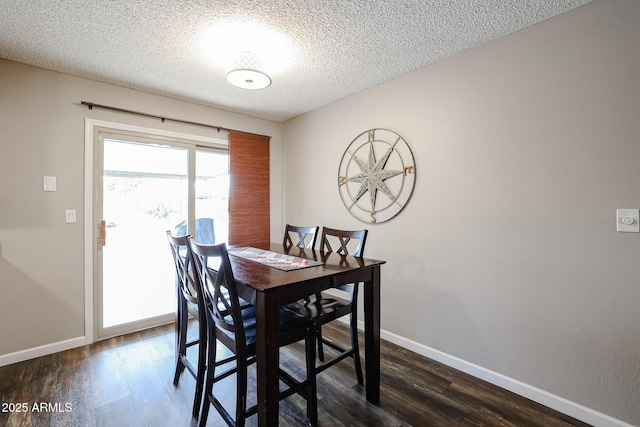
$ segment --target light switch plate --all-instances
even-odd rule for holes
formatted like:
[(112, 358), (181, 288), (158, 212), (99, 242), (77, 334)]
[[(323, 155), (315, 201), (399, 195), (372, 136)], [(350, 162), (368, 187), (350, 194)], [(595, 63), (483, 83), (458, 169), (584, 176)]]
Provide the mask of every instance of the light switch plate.
[(640, 232), (640, 209), (617, 209), (617, 232)]
[(51, 192), (56, 191), (56, 177), (54, 176), (44, 176), (43, 179), (43, 191), (47, 192)]
[(66, 223), (75, 223), (77, 222), (76, 215), (76, 210), (66, 210), (65, 213), (66, 219)]

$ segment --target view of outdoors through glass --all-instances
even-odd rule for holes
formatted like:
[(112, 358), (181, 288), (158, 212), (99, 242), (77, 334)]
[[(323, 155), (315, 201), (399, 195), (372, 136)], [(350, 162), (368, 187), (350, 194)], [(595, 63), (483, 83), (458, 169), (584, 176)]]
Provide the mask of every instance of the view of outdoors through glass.
[[(106, 222), (106, 244), (103, 248), (102, 269), (102, 327), (105, 328), (173, 313), (176, 306), (174, 267), (165, 232), (170, 229), (175, 234), (187, 234), (189, 176), (188, 171), (189, 148), (104, 139), (103, 218)], [(228, 194), (229, 190), (228, 153), (223, 151), (198, 150), (196, 154), (195, 194), (196, 200), (196, 239), (205, 243), (217, 243), (226, 241), (228, 232)]]

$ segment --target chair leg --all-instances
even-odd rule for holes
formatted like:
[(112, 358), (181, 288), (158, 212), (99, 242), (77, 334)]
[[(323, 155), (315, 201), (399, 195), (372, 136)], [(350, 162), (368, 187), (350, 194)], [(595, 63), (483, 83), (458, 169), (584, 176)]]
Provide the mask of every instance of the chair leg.
[(207, 361), (207, 346), (208, 344), (206, 327), (199, 324), (198, 363), (196, 381), (196, 388), (192, 413), (193, 417), (197, 418), (201, 403), (204, 385)]
[(311, 328), (309, 334), (305, 340), (306, 366), (308, 387), (307, 392), (307, 415), (310, 426), (316, 426), (318, 421), (317, 406), (317, 389), (315, 365), (315, 360), (316, 356), (315, 353), (317, 329)]
[(215, 336), (208, 336), (207, 345), (208, 349), (207, 362), (208, 369), (206, 369), (206, 380), (203, 395), (201, 409), (199, 417), (199, 427), (205, 427), (207, 422), (208, 415), (211, 403), (209, 397), (212, 396), (212, 392), (215, 376), (216, 345), (217, 344)]
[(354, 365), (356, 373), (357, 379), (359, 385), (363, 385), (364, 383), (360, 357), (358, 336), (357, 319), (357, 312), (355, 307), (352, 307), (350, 322), (350, 329), (351, 341), (353, 353)]
[(321, 362), (324, 362), (325, 360), (323, 348), (322, 335), (322, 326), (318, 325), (316, 329), (316, 335), (318, 351), (318, 357)]
[(178, 333), (176, 339), (176, 369), (174, 375), (173, 384), (178, 385), (180, 377), (185, 368), (182, 357), (186, 355), (187, 329), (187, 311), (183, 301), (179, 300), (177, 320), (178, 324)]
[[(322, 325), (318, 323), (315, 330), (315, 334), (317, 338), (317, 347), (318, 351), (317, 354), (320, 361), (323, 362), (325, 361), (323, 345), (322, 338), (322, 331), (321, 329)], [(317, 311), (320, 312), (322, 307), (322, 293), (317, 293), (313, 302), (317, 307)], [(305, 298), (305, 302), (312, 301), (308, 298)]]
[(246, 419), (247, 391), (247, 371), (246, 356), (242, 356), (238, 355), (236, 362), (237, 363), (236, 382), (236, 427), (244, 427)]

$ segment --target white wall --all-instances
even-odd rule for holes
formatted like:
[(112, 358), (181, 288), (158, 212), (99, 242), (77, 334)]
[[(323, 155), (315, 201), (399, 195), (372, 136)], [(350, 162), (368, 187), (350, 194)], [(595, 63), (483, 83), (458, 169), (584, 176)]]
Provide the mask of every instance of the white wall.
[[(10, 362), (31, 354), (44, 353), (51, 349), (83, 344), (85, 317), (84, 307), (83, 236), (85, 118), (204, 136), (216, 136), (217, 130), (98, 109), (89, 110), (79, 102), (86, 101), (156, 114), (271, 136), (271, 162), (272, 232), (279, 240), (282, 230), (282, 124), (262, 120), (62, 74), (0, 59), (0, 362)], [(57, 192), (43, 192), (43, 176), (57, 176)], [(77, 209), (78, 219), (77, 224), (65, 224), (65, 209)]]
[[(285, 222), (303, 225), (327, 225), (343, 229), (368, 227), (367, 256), (388, 261), (383, 267), (382, 327), (392, 336), (450, 356), (525, 385), (568, 401), (582, 415), (597, 412), (589, 421), (606, 425), (607, 416), (640, 426), (640, 234), (616, 233), (615, 209), (640, 207), (640, 2), (632, 0), (598, 0), (563, 15), (358, 94), (285, 123)], [(348, 143), (365, 129), (385, 127), (400, 133), (413, 148), (417, 166), (417, 186), (410, 204), (394, 221), (368, 226), (355, 220), (342, 205), (337, 186), (338, 164)]]

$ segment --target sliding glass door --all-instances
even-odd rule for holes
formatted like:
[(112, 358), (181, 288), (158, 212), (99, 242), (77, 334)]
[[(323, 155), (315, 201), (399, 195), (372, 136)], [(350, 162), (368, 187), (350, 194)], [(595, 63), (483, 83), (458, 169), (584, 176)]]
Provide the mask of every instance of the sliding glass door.
[(218, 243), (226, 240), (228, 225), (228, 151), (207, 149), (192, 144), (105, 133), (100, 135), (101, 173), (97, 199), (100, 235), (98, 246), (97, 326), (99, 338), (117, 335), (172, 321), (176, 307), (175, 272), (166, 236), (166, 229), (175, 234), (191, 234), (204, 243)]

